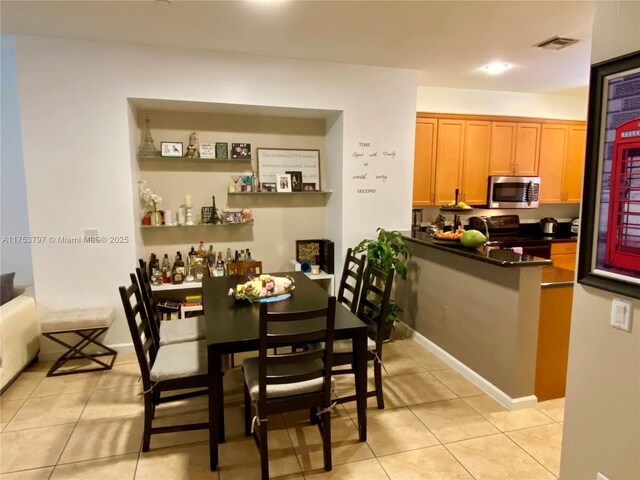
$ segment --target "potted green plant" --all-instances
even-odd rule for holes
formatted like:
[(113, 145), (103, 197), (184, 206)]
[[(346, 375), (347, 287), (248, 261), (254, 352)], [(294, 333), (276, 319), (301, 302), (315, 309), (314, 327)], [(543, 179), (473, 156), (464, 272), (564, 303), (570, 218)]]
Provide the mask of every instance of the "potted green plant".
[[(361, 241), (353, 250), (354, 254), (362, 252), (366, 252), (368, 262), (372, 262), (376, 267), (384, 271), (388, 270), (390, 267), (394, 267), (395, 271), (405, 281), (407, 277), (407, 271), (406, 262), (412, 256), (401, 233), (397, 231), (388, 231), (382, 228), (377, 228), (378, 235), (376, 239), (366, 239)], [(394, 323), (399, 319), (399, 315), (403, 310), (391, 299), (386, 320), (389, 328), (387, 338), (390, 334)]]

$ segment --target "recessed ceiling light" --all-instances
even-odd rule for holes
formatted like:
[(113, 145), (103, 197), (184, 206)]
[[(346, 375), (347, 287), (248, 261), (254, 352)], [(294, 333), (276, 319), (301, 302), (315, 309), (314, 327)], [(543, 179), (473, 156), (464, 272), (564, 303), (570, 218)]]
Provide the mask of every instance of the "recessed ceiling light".
[(506, 63), (502, 62), (493, 62), (489, 64), (484, 66), (483, 69), (486, 73), (494, 75), (502, 73), (511, 67), (510, 66), (510, 65)]

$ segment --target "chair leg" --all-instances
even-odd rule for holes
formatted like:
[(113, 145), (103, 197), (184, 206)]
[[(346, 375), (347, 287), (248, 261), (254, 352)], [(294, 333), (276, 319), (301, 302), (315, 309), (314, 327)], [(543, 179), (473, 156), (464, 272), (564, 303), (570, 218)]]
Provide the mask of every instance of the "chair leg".
[(145, 452), (149, 451), (150, 445), (150, 441), (152, 425), (152, 421), (154, 413), (154, 408), (151, 391), (144, 394), (144, 423), (143, 440), (142, 451)]
[(251, 433), (251, 407), (252, 403), (246, 383), (244, 385), (244, 414), (245, 432), (245, 436), (249, 436)]
[(268, 448), (268, 442), (267, 438), (268, 430), (268, 420), (265, 418), (261, 423), (258, 429), (259, 431), (260, 461), (261, 459), (261, 476), (262, 480), (268, 480), (269, 478)]
[(384, 409), (383, 385), (382, 380), (382, 368), (380, 360), (379, 361), (377, 357), (374, 361), (374, 376), (376, 393), (377, 403), (379, 409)]
[(316, 409), (313, 407), (311, 407), (310, 410), (310, 424), (313, 425), (317, 424), (318, 419), (317, 418)]
[(331, 412), (326, 410), (321, 416), (323, 449), (324, 463), (324, 467), (325, 471), (332, 471), (332, 462), (331, 439)]

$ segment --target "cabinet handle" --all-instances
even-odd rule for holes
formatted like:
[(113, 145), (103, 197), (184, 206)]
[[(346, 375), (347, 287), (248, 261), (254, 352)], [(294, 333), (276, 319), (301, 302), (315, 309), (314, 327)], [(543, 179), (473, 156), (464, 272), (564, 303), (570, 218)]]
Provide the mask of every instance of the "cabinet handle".
[(514, 173), (516, 173), (517, 174), (519, 169), (518, 166), (518, 164), (514, 164)]

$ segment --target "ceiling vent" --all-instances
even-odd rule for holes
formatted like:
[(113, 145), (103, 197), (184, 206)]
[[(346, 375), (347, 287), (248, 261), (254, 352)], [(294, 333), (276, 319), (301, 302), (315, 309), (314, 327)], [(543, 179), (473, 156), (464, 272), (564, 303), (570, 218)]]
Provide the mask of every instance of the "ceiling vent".
[(574, 44), (580, 40), (571, 38), (561, 37), (556, 36), (551, 38), (534, 45), (532, 46), (544, 49), (553, 50), (559, 50)]

